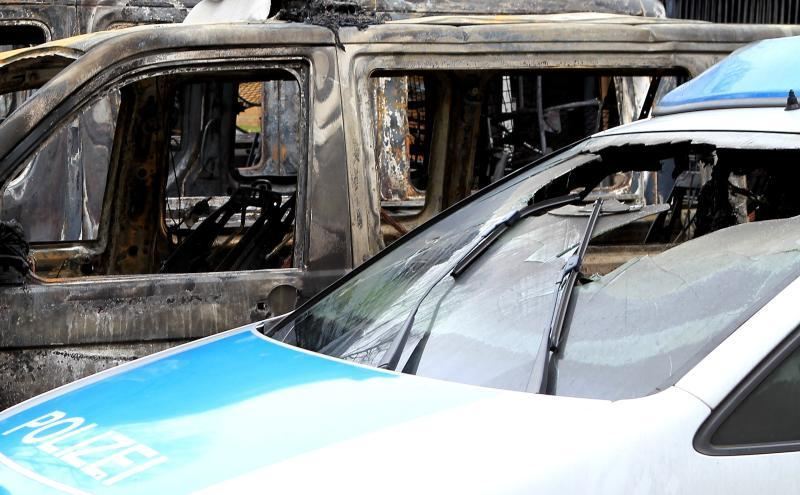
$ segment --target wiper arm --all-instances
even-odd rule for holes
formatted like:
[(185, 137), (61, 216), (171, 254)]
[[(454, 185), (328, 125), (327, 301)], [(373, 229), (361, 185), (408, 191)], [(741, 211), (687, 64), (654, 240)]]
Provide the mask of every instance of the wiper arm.
[(447, 270), (444, 274), (433, 283), (429, 287), (423, 295), (417, 302), (415, 306), (406, 319), (401, 330), (395, 336), (390, 347), (382, 358), (379, 368), (391, 370), (396, 370), (414, 324), (415, 318), (422, 304), (427, 298), (427, 297), (440, 282), (450, 274)]
[(546, 394), (550, 392), (551, 384), (551, 369), (554, 357), (560, 350), (562, 337), (572, 294), (579, 275), (585, 254), (600, 216), (603, 200), (599, 198), (594, 204), (587, 226), (576, 251), (567, 261), (563, 267), (556, 295), (555, 303), (547, 336), (543, 336), (534, 364), (535, 367), (529, 384), (538, 384), (538, 393)]
[[(414, 324), (415, 318), (423, 303), (436, 286), (449, 275), (456, 279), (460, 276), (505, 232), (522, 219), (537, 214), (541, 214), (558, 207), (578, 201), (580, 198), (580, 194), (570, 194), (531, 204), (512, 212), (492, 227), (481, 239), (477, 244), (454, 263), (454, 268), (450, 271), (446, 271), (431, 285), (417, 302), (405, 321), (402, 328), (396, 335), (387, 351), (382, 358), (378, 368), (396, 370)], [(425, 350), (423, 345), (418, 354)]]
[(580, 194), (568, 194), (536, 203), (532, 203), (522, 208), (512, 212), (491, 228), (475, 246), (457, 261), (451, 273), (454, 278), (458, 278), (478, 259), (482, 256), (501, 235), (512, 227), (521, 220), (530, 216), (541, 214), (558, 207), (573, 203), (581, 199)]

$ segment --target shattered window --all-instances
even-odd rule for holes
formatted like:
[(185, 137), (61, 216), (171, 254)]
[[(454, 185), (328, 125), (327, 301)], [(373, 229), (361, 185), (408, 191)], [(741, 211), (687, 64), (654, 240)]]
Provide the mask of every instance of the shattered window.
[(29, 241), (34, 243), (90, 241), (98, 238), (100, 220), (108, 175), (108, 171), (119, 105), (119, 94), (115, 92), (88, 106), (69, 123), (58, 128), (31, 157), (18, 175), (4, 189), (0, 198), (0, 214), (4, 220), (16, 219), (24, 228)]
[(647, 395), (677, 373), (687, 371), (686, 367), (698, 350), (719, 344), (731, 324), (742, 324), (750, 315), (753, 307), (763, 303), (797, 275), (800, 264), (800, 216), (788, 219), (746, 223), (719, 230), (661, 253), (635, 258), (610, 273), (580, 287), (574, 293), (575, 306), (567, 344), (556, 368), (555, 391), (556, 395), (624, 399)]
[[(310, 350), (378, 367), (417, 307), (397, 370), (469, 384), (520, 391), (539, 390), (534, 380), (538, 351), (551, 326), (558, 281), (585, 230), (594, 200), (603, 199), (603, 206), (573, 296), (573, 309), (554, 368), (552, 391), (559, 395), (617, 400), (651, 394), (676, 381), (758, 309), (800, 273), (800, 202), (791, 190), (800, 178), (796, 163), (800, 156), (795, 136), (748, 133), (665, 133), (602, 137), (588, 140), (481, 194), (383, 256), (275, 331), (276, 337)], [(459, 278), (448, 276), (462, 257), (516, 209), (570, 193), (580, 193), (582, 201), (522, 219), (499, 237)], [(619, 174), (638, 174), (651, 173), (650, 180), (619, 180)], [(642, 195), (630, 192), (643, 184)]]

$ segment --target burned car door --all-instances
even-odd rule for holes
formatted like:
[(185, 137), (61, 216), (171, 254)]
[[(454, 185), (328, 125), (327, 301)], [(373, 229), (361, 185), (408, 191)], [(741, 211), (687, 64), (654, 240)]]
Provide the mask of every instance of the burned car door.
[[(0, 192), (1, 219), (22, 228), (30, 248), (31, 271), (20, 284), (11, 276), (0, 289), (0, 328), (9, 329), (0, 335), (0, 372), (4, 385), (1, 408), (40, 392), (105, 367), (192, 339), (290, 311), (298, 300), (317, 291), (342, 274), (351, 264), (348, 245), (349, 227), (341, 115), (329, 82), (336, 79), (335, 48), (325, 45), (330, 34), (322, 30), (321, 46), (214, 49), (142, 55), (100, 70), (91, 89), (81, 88), (60, 107), (56, 123), (44, 121), (17, 148), (25, 151), (8, 154), (2, 168), (14, 170)], [(57, 195), (32, 179), (42, 169), (70, 186)], [(40, 91), (62, 84), (82, 68), (79, 60)], [(20, 367), (32, 370), (25, 377), (9, 374)], [(322, 186), (339, 193), (324, 196), (317, 191)]]

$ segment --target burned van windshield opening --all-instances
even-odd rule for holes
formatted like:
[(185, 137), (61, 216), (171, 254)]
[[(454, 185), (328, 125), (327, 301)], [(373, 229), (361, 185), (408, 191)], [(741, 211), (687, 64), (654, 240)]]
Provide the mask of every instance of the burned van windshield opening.
[(378, 365), (419, 299), (500, 219), (524, 205), (575, 192), (583, 197), (583, 204), (568, 205), (516, 223), (460, 278), (444, 277), (423, 300), (397, 368), (430, 377), (482, 386), (521, 391), (539, 390), (532, 380), (537, 350), (551, 320), (557, 280), (587, 224), (592, 200), (603, 198), (603, 205), (574, 295), (574, 309), (564, 335), (563, 352), (557, 356), (552, 390), (559, 395), (613, 399), (644, 396), (674, 382), (800, 272), (800, 201), (790, 193), (797, 179), (798, 144), (783, 136), (751, 133), (665, 133), (633, 136), (626, 146), (615, 136), (590, 139), (491, 189), (401, 244), (292, 319), (274, 335), (300, 347), (368, 365)]
[(372, 143), (380, 198), (382, 242), (388, 245), (440, 211), (484, 187), (565, 146), (591, 135), (645, 117), (661, 96), (684, 80), (683, 74), (653, 70), (634, 72), (627, 70), (560, 70), (547, 71), (509, 71), (489, 70), (463, 71), (431, 70), (414, 72), (378, 71), (371, 75), (362, 90), (365, 97), (361, 107), (366, 142)]

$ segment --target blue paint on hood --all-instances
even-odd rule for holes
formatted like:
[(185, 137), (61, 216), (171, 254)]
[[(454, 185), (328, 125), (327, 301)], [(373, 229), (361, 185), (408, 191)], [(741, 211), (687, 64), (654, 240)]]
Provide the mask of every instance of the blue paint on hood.
[(738, 50), (694, 79), (670, 92), (659, 103), (654, 112), (657, 115), (704, 109), (763, 106), (778, 106), (785, 105), (790, 90), (800, 91), (800, 67), (794, 62), (800, 50), (800, 36), (759, 41)]
[(136, 493), (188, 493), (280, 461), (424, 416), (451, 409), (496, 393), (488, 390), (387, 373), (287, 347), (246, 329), (232, 332), (85, 381), (24, 408), (10, 410), (0, 416), (0, 494), (54, 493), (54, 487), (68, 493), (123, 494)]

